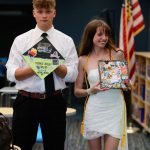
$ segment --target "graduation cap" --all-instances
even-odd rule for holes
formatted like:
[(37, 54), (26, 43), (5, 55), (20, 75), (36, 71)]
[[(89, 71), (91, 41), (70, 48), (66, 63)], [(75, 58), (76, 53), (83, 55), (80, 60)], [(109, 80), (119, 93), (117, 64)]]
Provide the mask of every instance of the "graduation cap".
[(31, 67), (41, 79), (43, 79), (49, 74), (55, 70), (58, 66), (64, 63), (64, 59), (63, 57), (57, 50), (50, 42), (47, 38), (44, 38), (36, 44), (24, 53), (23, 56), (24, 59)]

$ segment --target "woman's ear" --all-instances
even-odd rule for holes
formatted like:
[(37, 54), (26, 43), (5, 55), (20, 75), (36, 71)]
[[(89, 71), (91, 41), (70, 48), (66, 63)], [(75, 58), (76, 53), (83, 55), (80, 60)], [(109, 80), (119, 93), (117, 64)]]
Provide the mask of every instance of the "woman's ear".
[(34, 19), (35, 17), (35, 11), (33, 9), (33, 13), (32, 11), (33, 14)]

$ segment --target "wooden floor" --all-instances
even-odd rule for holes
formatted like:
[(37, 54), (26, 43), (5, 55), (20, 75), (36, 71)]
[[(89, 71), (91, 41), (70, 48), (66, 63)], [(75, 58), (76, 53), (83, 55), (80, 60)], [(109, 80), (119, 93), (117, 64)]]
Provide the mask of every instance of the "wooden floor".
[[(67, 134), (68, 144), (66, 150), (88, 150), (87, 146), (87, 142), (84, 140), (80, 134), (80, 127), (81, 119), (73, 118), (69, 118), (67, 122)], [(141, 131), (140, 132), (132, 134), (128, 134), (128, 140), (129, 150), (150, 150), (150, 135)], [(43, 150), (43, 148), (42, 144), (35, 144), (34, 149), (35, 150)]]

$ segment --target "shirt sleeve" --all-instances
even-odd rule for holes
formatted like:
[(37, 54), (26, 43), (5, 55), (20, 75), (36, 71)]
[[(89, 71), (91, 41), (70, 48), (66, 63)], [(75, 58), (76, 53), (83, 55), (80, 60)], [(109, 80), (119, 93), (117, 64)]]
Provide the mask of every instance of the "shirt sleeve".
[(73, 40), (71, 39), (68, 44), (69, 45), (67, 49), (67, 56), (65, 60), (65, 64), (67, 68), (67, 73), (64, 79), (66, 83), (67, 82), (75, 82), (76, 79), (78, 74), (78, 57), (77, 53)]
[(22, 66), (22, 63), (23, 59), (17, 48), (16, 40), (15, 39), (10, 50), (10, 52), (8, 60), (6, 64), (7, 72), (7, 79), (12, 82), (17, 82), (16, 78), (15, 77), (15, 73), (16, 69)]

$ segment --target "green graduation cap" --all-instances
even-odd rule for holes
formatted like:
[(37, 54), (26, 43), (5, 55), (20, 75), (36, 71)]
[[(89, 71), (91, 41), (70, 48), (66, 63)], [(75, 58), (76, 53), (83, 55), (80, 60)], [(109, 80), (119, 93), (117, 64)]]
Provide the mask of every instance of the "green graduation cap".
[(36, 44), (31, 48), (24, 53), (23, 56), (24, 59), (31, 67), (41, 79), (43, 79), (49, 74), (55, 70), (58, 66), (64, 63), (64, 59), (63, 57), (57, 50), (50, 42), (47, 38), (44, 38)]

